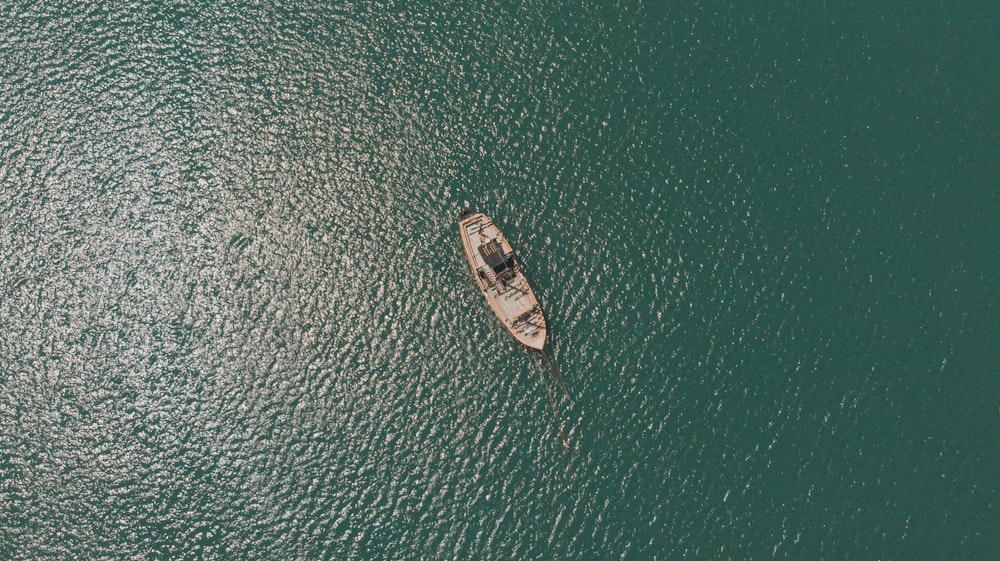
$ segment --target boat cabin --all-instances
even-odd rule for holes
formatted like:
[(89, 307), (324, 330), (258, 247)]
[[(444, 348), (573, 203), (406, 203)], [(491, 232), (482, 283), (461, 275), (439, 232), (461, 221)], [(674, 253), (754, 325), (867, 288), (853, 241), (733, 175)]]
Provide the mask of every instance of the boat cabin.
[(516, 271), (516, 261), (513, 252), (503, 255), (503, 249), (498, 241), (494, 239), (487, 242), (479, 247), (479, 251), (485, 263), (491, 267), (498, 277), (513, 276)]

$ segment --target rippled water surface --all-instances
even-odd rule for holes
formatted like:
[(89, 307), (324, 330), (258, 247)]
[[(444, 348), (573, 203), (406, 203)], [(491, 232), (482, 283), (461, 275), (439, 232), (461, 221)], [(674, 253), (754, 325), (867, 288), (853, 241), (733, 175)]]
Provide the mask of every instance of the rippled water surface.
[[(838, 4), (469, 2), (14, 2), (0, 8), (0, 559), (993, 559), (1000, 545), (999, 259), (999, 12), (987, 1), (946, 8), (926, 1), (890, 8)], [(464, 206), (491, 214), (522, 255), (553, 332), (550, 351), (573, 395), (563, 400), (539, 355), (520, 350), (489, 312), (463, 261), (455, 218)]]

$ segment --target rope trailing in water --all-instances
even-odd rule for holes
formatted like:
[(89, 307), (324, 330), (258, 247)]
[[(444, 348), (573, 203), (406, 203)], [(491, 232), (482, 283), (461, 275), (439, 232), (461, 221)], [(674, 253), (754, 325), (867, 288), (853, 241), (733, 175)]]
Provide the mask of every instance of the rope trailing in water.
[(553, 378), (563, 390), (567, 398), (571, 398), (570, 394), (560, 374), (554, 361), (548, 354), (544, 348), (540, 351), (548, 369), (550, 374)]
[(544, 380), (544, 376), (541, 372), (539, 373), (553, 408), (556, 423), (562, 445), (566, 452), (570, 452), (570, 444), (565, 432), (563, 425), (564, 425), (558, 403), (550, 385)]
[[(549, 385), (545, 383), (546, 390), (548, 394), (552, 404), (561, 442), (564, 449), (568, 452), (570, 449), (570, 444), (564, 430), (564, 425), (558, 403)], [(566, 386), (558, 372), (555, 363), (543, 347), (541, 354), (550, 374), (563, 390), (567, 398), (571, 398)]]

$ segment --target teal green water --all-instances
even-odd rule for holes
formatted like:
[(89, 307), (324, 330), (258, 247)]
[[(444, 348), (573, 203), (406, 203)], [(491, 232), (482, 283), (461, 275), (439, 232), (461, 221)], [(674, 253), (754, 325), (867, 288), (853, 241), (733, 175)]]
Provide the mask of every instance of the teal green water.
[[(712, 3), (170, 2), (57, 3), (16, 0), (0, 8), (0, 559), (25, 559), (684, 559), (995, 560), (1000, 550), (1000, 252), (1000, 72), (1000, 11), (995, 3)], [(520, 350), (490, 313), (464, 263), (455, 219), (464, 206), (490, 214), (521, 254), (547, 313), (553, 356), (574, 397), (561, 400), (540, 356)]]

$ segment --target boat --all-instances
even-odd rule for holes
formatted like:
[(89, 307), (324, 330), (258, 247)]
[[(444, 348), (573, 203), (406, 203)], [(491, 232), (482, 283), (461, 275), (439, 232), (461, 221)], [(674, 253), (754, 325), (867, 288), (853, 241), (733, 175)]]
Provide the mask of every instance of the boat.
[(509, 332), (522, 344), (532, 349), (543, 350), (546, 342), (546, 323), (542, 309), (525, 275), (522, 264), (509, 243), (489, 217), (466, 208), (459, 217), (460, 232), (466, 256), (475, 281), (494, 312)]

